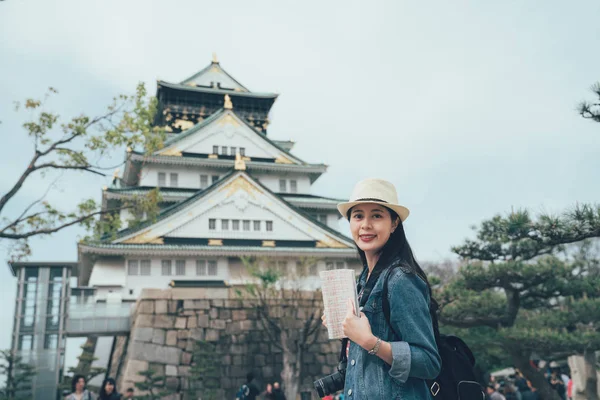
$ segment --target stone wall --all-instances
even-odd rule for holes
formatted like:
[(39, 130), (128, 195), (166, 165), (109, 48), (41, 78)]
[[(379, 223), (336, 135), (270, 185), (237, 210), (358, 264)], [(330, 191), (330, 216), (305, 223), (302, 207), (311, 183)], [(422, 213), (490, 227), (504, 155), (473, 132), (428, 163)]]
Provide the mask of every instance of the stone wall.
[[(147, 289), (143, 291), (137, 303), (126, 353), (118, 380), (118, 387), (126, 388), (143, 379), (138, 373), (149, 368), (167, 376), (167, 385), (171, 388), (180, 388), (186, 385), (192, 361), (192, 352), (195, 341), (202, 340), (214, 344), (217, 353), (215, 359), (220, 369), (220, 383), (222, 398), (235, 398), (235, 393), (244, 381), (247, 373), (253, 371), (263, 386), (268, 382), (281, 381), (282, 353), (265, 335), (256, 318), (252, 301), (240, 299), (233, 289), (198, 288), (186, 289), (161, 290)], [(326, 328), (321, 327), (318, 339), (304, 356), (304, 376), (300, 390), (309, 391), (316, 399), (312, 389), (313, 380), (334, 372), (339, 353), (339, 340), (328, 341)], [(309, 311), (322, 304), (320, 292), (306, 292), (298, 307), (294, 308), (292, 326), (300, 327)]]

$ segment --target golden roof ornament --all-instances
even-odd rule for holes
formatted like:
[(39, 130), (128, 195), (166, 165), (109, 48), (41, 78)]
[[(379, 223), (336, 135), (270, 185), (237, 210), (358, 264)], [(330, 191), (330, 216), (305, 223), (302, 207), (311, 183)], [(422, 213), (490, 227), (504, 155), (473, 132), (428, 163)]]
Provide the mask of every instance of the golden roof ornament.
[(212, 63), (218, 64), (219, 63), (216, 52), (213, 52), (212, 55)]
[(233, 109), (233, 106), (230, 98), (229, 95), (226, 94), (225, 96), (224, 105), (224, 109)]
[(245, 162), (242, 158), (239, 152), (239, 150), (236, 151), (236, 156), (234, 165), (234, 169), (237, 170), (244, 171), (246, 170), (246, 166)]

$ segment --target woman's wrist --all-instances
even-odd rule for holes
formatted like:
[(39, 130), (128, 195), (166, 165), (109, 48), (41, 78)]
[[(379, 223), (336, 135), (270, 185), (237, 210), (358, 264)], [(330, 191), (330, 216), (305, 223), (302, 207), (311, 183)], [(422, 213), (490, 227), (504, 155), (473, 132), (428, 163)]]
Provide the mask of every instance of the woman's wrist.
[(364, 349), (368, 351), (369, 351), (374, 348), (376, 344), (378, 339), (375, 335), (371, 334), (363, 340), (362, 343), (358, 344)]

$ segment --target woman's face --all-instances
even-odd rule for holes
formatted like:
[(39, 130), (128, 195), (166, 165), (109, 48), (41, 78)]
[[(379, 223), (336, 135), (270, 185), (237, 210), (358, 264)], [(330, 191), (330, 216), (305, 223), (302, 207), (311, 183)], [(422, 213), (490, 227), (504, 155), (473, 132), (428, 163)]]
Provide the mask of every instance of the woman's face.
[(114, 390), (114, 386), (113, 383), (109, 382), (106, 382), (105, 387), (105, 391), (107, 394), (111, 394)]
[(76, 384), (76, 391), (83, 391), (85, 387), (85, 379), (80, 377)]
[(267, 384), (267, 392), (269, 392), (269, 394), (272, 390), (272, 386), (271, 384)]
[(376, 253), (380, 252), (388, 240), (391, 234), (398, 227), (398, 220), (393, 221), (389, 210), (383, 206), (373, 203), (365, 203), (356, 205), (351, 209), (350, 222), (351, 233), (354, 241), (360, 249), (366, 253)]

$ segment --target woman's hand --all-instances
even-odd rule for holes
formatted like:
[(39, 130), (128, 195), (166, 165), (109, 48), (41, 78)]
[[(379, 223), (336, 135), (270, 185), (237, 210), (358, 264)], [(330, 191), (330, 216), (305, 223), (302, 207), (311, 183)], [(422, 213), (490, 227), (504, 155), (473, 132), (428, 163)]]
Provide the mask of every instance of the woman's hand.
[[(348, 303), (348, 312), (343, 323), (343, 333), (353, 342), (366, 349), (373, 340), (374, 337), (367, 317), (362, 311), (359, 318), (356, 315), (353, 301), (349, 298)], [(367, 349), (370, 350), (372, 346)]]

